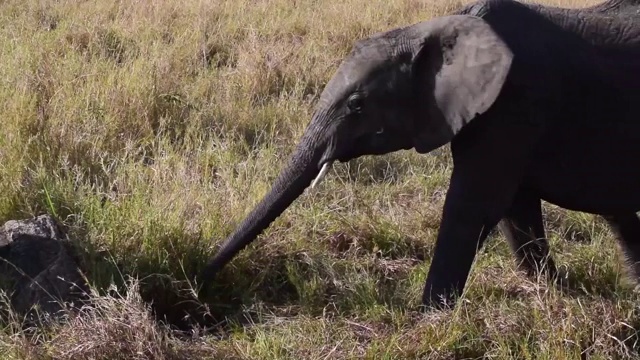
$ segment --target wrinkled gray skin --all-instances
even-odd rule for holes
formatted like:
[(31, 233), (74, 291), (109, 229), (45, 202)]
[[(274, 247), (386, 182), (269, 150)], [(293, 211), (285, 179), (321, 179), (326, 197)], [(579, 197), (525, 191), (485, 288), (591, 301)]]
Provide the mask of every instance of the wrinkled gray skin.
[(640, 0), (610, 0), (590, 7), (579, 9), (571, 9), (571, 11), (589, 11), (605, 13), (610, 15), (621, 14), (630, 14), (634, 13), (636, 14), (640, 13)]
[[(470, 4), (457, 13), (378, 34), (357, 42), (323, 91), (311, 121), (290, 161), (265, 197), (227, 239), (201, 275), (205, 287), (234, 255), (253, 240), (307, 188), (325, 166), (335, 161), (345, 162), (363, 155), (385, 154), (407, 148), (425, 154), (450, 142), (453, 167), (439, 231), (422, 299), (425, 306), (443, 306), (462, 293), (477, 250), (482, 246), (490, 230), (497, 226), (508, 240), (521, 267), (531, 274), (555, 274), (542, 222), (541, 199), (568, 209), (602, 215), (616, 231), (631, 262), (640, 261), (640, 222), (634, 213), (640, 210), (640, 118), (636, 111), (640, 98), (640, 17), (635, 15), (636, 1), (611, 1), (586, 9), (561, 9), (506, 0), (486, 0)], [(634, 266), (635, 275), (640, 276), (640, 266)]]

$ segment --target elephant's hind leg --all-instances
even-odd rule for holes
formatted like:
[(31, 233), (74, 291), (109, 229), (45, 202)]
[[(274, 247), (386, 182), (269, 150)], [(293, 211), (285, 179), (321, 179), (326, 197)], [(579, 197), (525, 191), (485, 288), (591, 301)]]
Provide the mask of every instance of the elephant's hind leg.
[(524, 189), (521, 189), (516, 195), (512, 204), (503, 218), (498, 225), (499, 230), (506, 238), (518, 262), (519, 268), (525, 271), (530, 276), (536, 276), (540, 274), (546, 274), (552, 277), (556, 274), (556, 270), (554, 262), (549, 253), (549, 249), (548, 242), (545, 235), (541, 209), (541, 202), (540, 198)]
[(635, 213), (631, 212), (630, 213), (608, 216), (603, 216), (617, 237), (629, 265), (635, 277), (636, 281), (640, 281), (640, 221)]

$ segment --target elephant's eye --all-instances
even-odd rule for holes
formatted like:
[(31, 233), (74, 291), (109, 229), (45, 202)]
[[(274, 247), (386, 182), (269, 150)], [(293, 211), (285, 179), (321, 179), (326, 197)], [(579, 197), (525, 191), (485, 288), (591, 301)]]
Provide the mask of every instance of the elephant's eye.
[(364, 105), (364, 99), (360, 94), (354, 93), (356, 94), (351, 95), (347, 101), (347, 106), (350, 112), (352, 112), (356, 113), (361, 112)]

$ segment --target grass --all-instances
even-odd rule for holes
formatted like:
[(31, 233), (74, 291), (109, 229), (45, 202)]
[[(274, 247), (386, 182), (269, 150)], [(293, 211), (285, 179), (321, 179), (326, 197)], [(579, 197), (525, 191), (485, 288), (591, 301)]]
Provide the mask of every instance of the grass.
[[(3, 116), (0, 144), (0, 222), (49, 213), (64, 225), (92, 285), (94, 304), (64, 322), (35, 330), (25, 328), (20, 317), (3, 304), (0, 322), (0, 351), (6, 359), (226, 359), (409, 359), (491, 358), (508, 359), (638, 358), (638, 296), (627, 279), (612, 235), (599, 219), (545, 204), (545, 218), (557, 264), (568, 270), (573, 287), (569, 293), (517, 273), (504, 238), (495, 233), (477, 259), (465, 298), (454, 310), (421, 314), (416, 311), (430, 260), (450, 171), (447, 147), (425, 157), (408, 151), (336, 165), (320, 188), (299, 198), (268, 230), (225, 269), (207, 305), (190, 300), (190, 279), (213, 253), (215, 243), (223, 240), (267, 190), (303, 131), (321, 89), (355, 40), (371, 33), (447, 13), (466, 2), (402, 0), (323, 0), (134, 1), (8, 0), (0, 3), (0, 111)], [(595, 2), (546, 1), (554, 5), (581, 7)]]

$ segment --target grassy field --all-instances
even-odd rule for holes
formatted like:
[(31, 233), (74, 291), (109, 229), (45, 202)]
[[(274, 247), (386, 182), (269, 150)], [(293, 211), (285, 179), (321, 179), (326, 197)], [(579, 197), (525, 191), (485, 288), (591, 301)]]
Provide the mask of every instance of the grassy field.
[[(543, 281), (536, 282), (517, 272), (503, 236), (494, 234), (476, 260), (466, 295), (455, 310), (422, 314), (416, 311), (432, 252), (451, 166), (447, 147), (425, 157), (408, 151), (335, 165), (322, 186), (298, 199), (255, 243), (240, 254), (221, 274), (212, 297), (205, 305), (190, 299), (191, 278), (213, 254), (215, 243), (224, 239), (267, 190), (309, 120), (316, 98), (354, 41), (371, 33), (440, 15), (462, 6), (466, 2), (419, 0), (302, 0), (136, 1), (6, 0), (0, 2), (0, 194), (0, 222), (50, 213), (66, 227), (93, 287), (96, 306), (50, 328), (25, 331), (17, 314), (4, 311), (0, 323), (0, 353), (3, 359), (346, 359), (450, 359), (457, 358), (535, 359), (638, 358), (638, 296), (633, 290), (612, 235), (600, 219), (545, 204), (545, 219), (556, 262), (568, 271), (570, 291), (561, 291)], [(583, 7), (598, 1), (554, 2), (561, 6)]]

